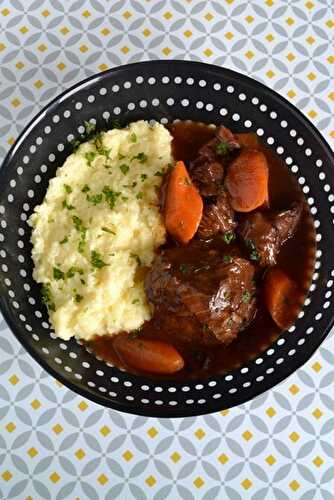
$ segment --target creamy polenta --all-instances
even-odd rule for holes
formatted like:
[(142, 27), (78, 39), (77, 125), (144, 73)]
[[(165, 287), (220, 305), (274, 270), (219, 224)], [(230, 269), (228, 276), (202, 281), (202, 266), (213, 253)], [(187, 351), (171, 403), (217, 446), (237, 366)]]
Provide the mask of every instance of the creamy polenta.
[(43, 285), (43, 295), (55, 333), (65, 341), (73, 336), (87, 340), (95, 336), (112, 335), (122, 331), (135, 330), (151, 317), (151, 310), (146, 298), (144, 288), (144, 267), (150, 265), (154, 257), (154, 252), (165, 240), (165, 230), (158, 206), (158, 191), (163, 173), (172, 161), (171, 148), (171, 135), (162, 124), (149, 125), (146, 121), (138, 121), (123, 129), (115, 129), (97, 135), (91, 140), (80, 145), (76, 152), (70, 155), (51, 180), (44, 201), (36, 208), (29, 220), (32, 230), (31, 240), (33, 247), (34, 279)]

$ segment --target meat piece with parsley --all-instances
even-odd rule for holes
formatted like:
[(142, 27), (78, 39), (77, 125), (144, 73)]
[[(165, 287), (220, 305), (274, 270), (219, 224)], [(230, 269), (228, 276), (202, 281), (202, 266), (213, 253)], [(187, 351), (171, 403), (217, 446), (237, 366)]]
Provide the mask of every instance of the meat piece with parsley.
[[(202, 239), (209, 239), (220, 233), (227, 234), (225, 233), (232, 234), (233, 239), (233, 231), (236, 226), (234, 211), (230, 205), (226, 192), (222, 190), (214, 203), (209, 203), (205, 206), (204, 210), (198, 231), (198, 236)], [(228, 234), (226, 239), (229, 239)]]
[(295, 202), (288, 210), (272, 212), (264, 212), (256, 211), (248, 215), (241, 223), (238, 228), (238, 233), (249, 252), (249, 259), (256, 261), (262, 266), (275, 266), (281, 246), (294, 235), (296, 229), (301, 216), (303, 207), (302, 203)]
[(228, 162), (230, 158), (230, 153), (240, 148), (239, 144), (230, 130), (225, 127), (221, 126), (217, 130), (215, 137), (201, 147), (198, 152), (198, 157), (190, 163), (190, 170), (192, 179), (195, 184), (203, 196), (215, 196), (219, 194), (224, 175), (224, 167)]
[(165, 311), (163, 326), (167, 331), (175, 329), (175, 321), (179, 321), (180, 328), (188, 321), (188, 325), (185, 337), (180, 329), (183, 338), (199, 343), (209, 344), (219, 343), (227, 345), (237, 336), (238, 332), (247, 326), (254, 316), (256, 304), (254, 277), (254, 267), (248, 260), (232, 255), (225, 255), (214, 249), (208, 249), (204, 242), (194, 241), (185, 248), (179, 247), (172, 247), (162, 252), (154, 261), (145, 283), (147, 296), (150, 302), (161, 311)]

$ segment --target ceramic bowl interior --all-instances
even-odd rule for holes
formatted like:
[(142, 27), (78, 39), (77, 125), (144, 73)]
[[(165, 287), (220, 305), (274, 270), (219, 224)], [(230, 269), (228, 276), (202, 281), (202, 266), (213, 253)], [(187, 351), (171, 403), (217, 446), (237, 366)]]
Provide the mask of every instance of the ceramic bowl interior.
[[(329, 331), (333, 322), (332, 301), (334, 268), (332, 254), (334, 246), (333, 216), (334, 210), (334, 162), (331, 150), (310, 122), (285, 100), (258, 82), (229, 70), (199, 63), (178, 61), (155, 61), (124, 66), (92, 77), (63, 93), (41, 112), (25, 129), (7, 156), (0, 172), (0, 270), (1, 309), (12, 331), (33, 357), (51, 374), (75, 391), (103, 405), (127, 412), (149, 416), (180, 417), (209, 413), (243, 403), (277, 384), (307, 361)], [(301, 185), (315, 222), (317, 247), (315, 268), (309, 294), (294, 326), (280, 336), (274, 344), (238, 370), (208, 379), (183, 382), (155, 381), (146, 377), (131, 375), (104, 362), (75, 340), (64, 342), (56, 338), (50, 327), (46, 310), (41, 301), (40, 288), (32, 279), (30, 232), (26, 222), (35, 205), (42, 201), (50, 179), (72, 150), (70, 142), (84, 132), (83, 121), (96, 121), (97, 130), (106, 128), (113, 118), (124, 124), (140, 119), (152, 119), (165, 123), (178, 119), (226, 125), (235, 131), (253, 131), (280, 156)]]

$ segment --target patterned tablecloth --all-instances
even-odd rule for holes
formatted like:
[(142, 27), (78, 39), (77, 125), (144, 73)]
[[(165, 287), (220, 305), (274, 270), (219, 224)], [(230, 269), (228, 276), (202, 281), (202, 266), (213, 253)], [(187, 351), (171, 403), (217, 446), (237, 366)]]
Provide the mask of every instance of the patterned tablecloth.
[[(74, 394), (44, 372), (23, 350), (0, 318), (0, 497), (26, 499), (214, 499), (334, 499), (334, 339), (331, 335), (309, 362), (280, 386), (248, 404), (206, 417), (169, 420), (137, 417), (107, 410)], [(22, 128), (41, 107), (67, 87), (89, 75), (123, 63), (156, 58), (195, 59), (226, 66), (256, 78), (286, 97), (312, 120), (330, 143), (334, 145), (333, 112), (334, 91), (333, 87), (334, 65), (333, 38), (334, 19), (333, 0), (215, 0), (137, 0), (0, 0), (0, 113), (1, 157), (5, 154)]]

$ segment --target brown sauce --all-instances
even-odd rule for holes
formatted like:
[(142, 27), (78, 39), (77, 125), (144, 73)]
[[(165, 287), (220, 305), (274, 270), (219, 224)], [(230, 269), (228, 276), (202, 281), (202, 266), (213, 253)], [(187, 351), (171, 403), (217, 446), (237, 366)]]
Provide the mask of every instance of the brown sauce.
[[(260, 294), (256, 316), (247, 328), (238, 334), (238, 338), (227, 347), (220, 345), (212, 347), (196, 346), (182, 342), (182, 331), (169, 332), (168, 335), (162, 331), (157, 330), (154, 324), (156, 317), (146, 323), (140, 333), (141, 338), (159, 339), (173, 344), (183, 356), (185, 361), (185, 368), (174, 375), (154, 377), (159, 378), (177, 379), (204, 378), (215, 374), (227, 372), (240, 366), (258, 355), (270, 345), (280, 335), (280, 329), (273, 321), (264, 306)], [(278, 156), (267, 147), (260, 143), (254, 134), (254, 141), (258, 142), (257, 149), (261, 150), (266, 156), (269, 168), (269, 190), (270, 206), (271, 210), (285, 209), (294, 201), (304, 200), (304, 209), (295, 235), (282, 246), (277, 263), (297, 284), (301, 293), (300, 302), (302, 303), (308, 291), (314, 267), (315, 255), (315, 234), (313, 220), (301, 190), (296, 180)], [(179, 122), (168, 127), (173, 137), (173, 154), (175, 159), (187, 162), (196, 157), (198, 149), (214, 135), (214, 129), (202, 124), (190, 122)], [(113, 348), (113, 340), (108, 337), (103, 337), (91, 342), (92, 349), (98, 356), (118, 366), (122, 365)], [(220, 239), (214, 239), (210, 245), (216, 248), (223, 244)], [(123, 365), (126, 370), (135, 373), (133, 369)]]

